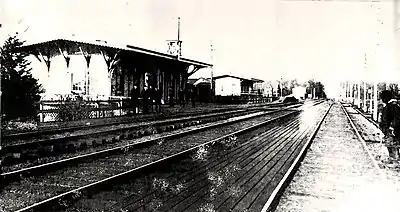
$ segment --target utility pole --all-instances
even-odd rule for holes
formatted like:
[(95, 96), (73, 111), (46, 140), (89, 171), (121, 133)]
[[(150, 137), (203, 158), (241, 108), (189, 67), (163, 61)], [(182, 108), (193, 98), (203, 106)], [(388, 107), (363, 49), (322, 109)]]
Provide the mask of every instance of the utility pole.
[(211, 63), (212, 65), (210, 71), (211, 71), (210, 84), (210, 101), (213, 102), (213, 92), (214, 94), (213, 90), (214, 92), (213, 79), (213, 53), (215, 49), (213, 47), (212, 41), (210, 45), (211, 55)]
[(357, 92), (358, 102), (357, 101), (358, 105), (358, 108), (361, 108), (361, 81), (358, 81), (357, 88), (358, 88)]
[(182, 42), (180, 39), (180, 17), (178, 17), (178, 39), (177, 39), (179, 51), (178, 49), (179, 53), (178, 51), (178, 60), (182, 55), (182, 47), (181, 49), (182, 45), (181, 46)]
[[(375, 56), (374, 71), (376, 75), (378, 72), (379, 67), (378, 64), (379, 59), (377, 58), (381, 55), (379, 54), (380, 46), (380, 25), (384, 24), (380, 18), (380, 6), (378, 5), (376, 7), (377, 11), (377, 15), (376, 13), (377, 19), (377, 27), (376, 42)], [(378, 82), (376, 78), (375, 78), (373, 94), (374, 96), (374, 101), (373, 120), (378, 121)], [(379, 2), (377, 2), (378, 3), (379, 5)]]
[(180, 39), (180, 17), (178, 17), (178, 23), (177, 36), (177, 40), (167, 40), (168, 48), (167, 52), (170, 54), (175, 55), (179, 60), (182, 55), (182, 41)]
[[(3, 179), (2, 172), (3, 174), (2, 169), (2, 160), (3, 156), (2, 147), (2, 135), (1, 137), (2, 133), (1, 128), (0, 126), (0, 192), (2, 189), (4, 184)], [(1, 103), (0, 106), (0, 123), (2, 123), (2, 114), (3, 116), (2, 112)], [(2, 91), (0, 89), (0, 100), (2, 96)], [(0, 61), (0, 69), (2, 65), (2, 61)], [(0, 79), (1, 79), (2, 75), (1, 77), (1, 71), (0, 73)], [(1, 82), (2, 84), (1, 80), (0, 81), (0, 88), (1, 86)]]
[[(363, 101), (363, 111), (366, 112), (367, 110), (367, 93), (368, 91), (366, 82), (364, 79), (364, 87), (363, 98), (364, 96)], [(367, 67), (367, 56), (365, 52), (364, 55), (364, 67), (366, 73)]]
[(353, 83), (350, 81), (349, 87), (350, 91), (350, 95), (349, 93), (350, 97), (350, 101), (353, 106), (354, 104), (354, 92), (352, 91), (354, 91), (353, 87)]

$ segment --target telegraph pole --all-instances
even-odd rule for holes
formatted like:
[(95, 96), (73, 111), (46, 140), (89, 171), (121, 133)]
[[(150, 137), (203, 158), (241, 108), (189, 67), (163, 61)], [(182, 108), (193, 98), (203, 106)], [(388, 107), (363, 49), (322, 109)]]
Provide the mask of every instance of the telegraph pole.
[(180, 17), (178, 17), (178, 37), (177, 39), (179, 51), (178, 54), (178, 58), (182, 56), (182, 47), (181, 49), (182, 45), (181, 46), (182, 42), (180, 39)]
[[(364, 96), (363, 101), (363, 111), (366, 112), (367, 110), (367, 93), (368, 91), (366, 82), (364, 79), (364, 87), (363, 98)], [(365, 52), (364, 55), (364, 69), (367, 70), (367, 57)]]
[(179, 60), (182, 55), (182, 41), (180, 39), (180, 17), (178, 17), (178, 21), (177, 36), (177, 40), (167, 40), (168, 48), (167, 52), (175, 56), (176, 56)]
[[(379, 40), (380, 36), (380, 25), (384, 24), (383, 23), (380, 18), (380, 7), (381, 6), (377, 5), (377, 28), (376, 48), (374, 54), (375, 52), (375, 57), (374, 70), (375, 74), (377, 74), (378, 68), (378, 59), (379, 55), (380, 55), (378, 51), (380, 50), (380, 44)], [(373, 120), (377, 121), (378, 119), (378, 83), (377, 79), (375, 79), (373, 92), (374, 98), (374, 105), (373, 116)], [(377, 2), (378, 4), (380, 3), (378, 2)]]
[[(1, 174), (3, 173), (2, 170), (2, 160), (3, 156), (2, 147), (2, 135), (1, 137), (2, 133), (1, 128), (0, 126), (0, 191), (2, 190), (4, 184), (2, 175)], [(1, 103), (0, 106), (0, 123), (2, 123), (2, 114), (3, 116), (2, 112)], [(0, 89), (0, 100), (2, 96), (2, 91)], [(2, 61), (0, 61), (0, 69), (2, 65)], [(0, 79), (1, 79), (2, 75), (1, 77), (1, 71), (0, 73)], [(1, 86), (1, 82), (2, 84), (1, 80), (0, 81), (0, 88)]]
[(358, 103), (357, 101), (358, 105), (358, 108), (361, 108), (361, 82), (359, 79), (357, 86), (358, 90), (357, 91)]
[(213, 102), (213, 88), (214, 90), (213, 81), (213, 53), (215, 49), (213, 47), (212, 41), (210, 45), (211, 55), (211, 63), (212, 65), (210, 71), (211, 71), (211, 75), (210, 80), (211, 80), (210, 85), (210, 101)]

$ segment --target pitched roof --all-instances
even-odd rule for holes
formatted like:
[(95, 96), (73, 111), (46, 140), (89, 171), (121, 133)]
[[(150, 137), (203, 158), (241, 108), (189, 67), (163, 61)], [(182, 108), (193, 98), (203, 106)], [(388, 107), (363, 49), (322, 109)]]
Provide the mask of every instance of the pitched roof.
[(202, 68), (214, 66), (211, 64), (182, 57), (178, 58), (176, 56), (143, 48), (135, 46), (130, 45), (116, 44), (111, 44), (106, 41), (97, 40), (95, 41), (85, 41), (81, 39), (80, 40), (76, 39), (69, 38), (67, 39), (54, 39), (25, 45), (20, 48), (23, 49), (28, 49), (32, 47), (51, 44), (53, 43), (64, 42), (77, 43), (108, 48), (113, 49), (130, 52), (134, 52), (150, 56), (152, 56), (169, 60), (173, 60), (185, 63), (190, 65), (194, 65)]
[(264, 82), (264, 81), (259, 79), (251, 78), (250, 79), (236, 76), (230, 75), (220, 75), (222, 76), (218, 76), (214, 77), (214, 79), (227, 78), (227, 77), (234, 78), (242, 80), (244, 80), (256, 82)]

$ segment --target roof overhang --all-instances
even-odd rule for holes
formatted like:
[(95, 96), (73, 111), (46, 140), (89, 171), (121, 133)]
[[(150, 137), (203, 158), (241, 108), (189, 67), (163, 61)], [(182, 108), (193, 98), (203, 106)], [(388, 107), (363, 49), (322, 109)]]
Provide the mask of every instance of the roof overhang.
[(234, 78), (239, 79), (243, 81), (249, 81), (254, 83), (257, 82), (261, 82), (261, 83), (265, 81), (262, 80), (253, 78), (249, 79), (241, 77), (230, 75), (220, 75), (222, 76), (218, 76), (214, 77), (214, 79), (229, 78)]
[(212, 67), (212, 64), (207, 63), (176, 56), (147, 49), (130, 45), (109, 44), (108, 42), (96, 40), (97, 41), (88, 41), (69, 39), (55, 39), (31, 44), (24, 45), (18, 48), (17, 51), (25, 51), (30, 52), (34, 51), (38, 48), (49, 47), (47, 46), (52, 46), (56, 47), (62, 45), (66, 45), (70, 46), (75, 45), (84, 46), (88, 46), (105, 50), (115, 50), (127, 53), (136, 53), (141, 55), (169, 61), (172, 61), (189, 66), (193, 64), (197, 70), (203, 68)]

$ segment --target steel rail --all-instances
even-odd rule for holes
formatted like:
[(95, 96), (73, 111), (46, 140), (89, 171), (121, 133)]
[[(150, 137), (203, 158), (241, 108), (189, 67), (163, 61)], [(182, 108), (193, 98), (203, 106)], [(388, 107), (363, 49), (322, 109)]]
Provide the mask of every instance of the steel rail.
[(381, 178), (381, 180), (385, 180), (387, 179), (386, 176), (382, 170), (380, 169), (378, 164), (374, 158), (371, 152), (367, 146), (365, 141), (360, 134), (352, 120), (344, 106), (341, 103), (340, 105), (341, 107), (344, 112), (345, 113), (348, 120), (359, 141), (360, 141), (364, 149), (367, 153), (369, 157), (372, 162), (374, 167), (378, 172)]
[[(137, 131), (149, 126), (149, 123), (133, 123), (132, 126), (127, 126), (114, 129), (102, 130), (103, 131), (85, 133), (80, 135), (74, 135), (55, 138), (46, 138), (30, 142), (13, 144), (9, 145), (3, 147), (3, 153), (18, 151), (22, 149), (31, 149), (36, 148), (39, 146), (45, 146), (54, 145), (67, 142), (85, 138), (86, 137), (103, 135), (109, 133), (117, 133), (121, 131), (128, 131), (135, 130)], [(266, 108), (263, 106), (254, 106), (256, 107), (231, 111), (233, 110), (223, 112), (211, 113), (204, 115), (198, 115), (180, 118), (175, 118), (155, 121), (151, 125), (154, 127), (161, 127), (167, 125), (173, 125), (177, 123), (194, 121), (193, 119), (205, 120), (210, 119), (217, 117), (222, 117), (225, 115), (229, 116), (233, 116), (232, 112), (237, 114), (246, 113), (251, 113), (251, 111), (264, 110), (270, 110), (274, 111), (279, 109), (273, 108)], [(289, 109), (303, 106), (303, 104), (289, 104), (289, 106), (283, 105), (280, 109), (284, 108)], [(319, 102), (313, 103), (318, 104)]]
[[(129, 144), (102, 150), (69, 158), (64, 159), (38, 165), (17, 170), (4, 173), (1, 174), (5, 183), (16, 181), (20, 176), (36, 174), (38, 173), (41, 174), (63, 168), (70, 165), (78, 163), (81, 161), (86, 160), (91, 158), (100, 157), (105, 155), (109, 155), (124, 151), (124, 149), (137, 149), (146, 147), (157, 143), (157, 141), (166, 139), (170, 139), (186, 135), (203, 131), (216, 127), (220, 127), (231, 124), (266, 115), (287, 111), (287, 109), (283, 109), (281, 110), (277, 110), (260, 113), (252, 116), (247, 116), (241, 119), (237, 119), (228, 121), (221, 123), (210, 124), (210, 125), (188, 130), (181, 132), (174, 133), (156, 138), (146, 140), (141, 142)], [(288, 114), (291, 114), (299, 111), (295, 111)]]
[(285, 114), (279, 116), (266, 121), (261, 122), (255, 125), (233, 132), (212, 140), (188, 149), (163, 158), (141, 166), (118, 174), (81, 187), (50, 198), (21, 209), (17, 211), (40, 211), (43, 209), (51, 207), (56, 206), (60, 200), (65, 200), (72, 199), (73, 195), (78, 193), (81, 194), (88, 194), (95, 191), (99, 189), (105, 185), (109, 185), (117, 182), (121, 179), (128, 176), (144, 172), (149, 169), (165, 163), (166, 162), (176, 159), (192, 152), (204, 146), (208, 145), (213, 144), (229, 137), (247, 132), (289, 116), (302, 112), (300, 111), (290, 111), (289, 113)]
[(277, 186), (273, 191), (267, 201), (263, 207), (261, 211), (263, 212), (272, 211), (285, 187), (290, 181), (300, 164), (306, 153), (307, 149), (308, 149), (319, 130), (322, 124), (329, 112), (333, 105), (332, 103), (324, 115), (318, 123), (316, 127), (312, 133), (311, 137), (307, 140), (305, 144), (296, 158)]
[(354, 107), (352, 107), (353, 109), (357, 111), (357, 113), (359, 113), (361, 115), (367, 120), (375, 126), (380, 130), (380, 128), (378, 124), (374, 121), (370, 119), (363, 113), (358, 109)]
[[(39, 145), (50, 145), (58, 143), (66, 142), (71, 140), (75, 140), (89, 136), (94, 136), (109, 133), (116, 133), (120, 131), (138, 130), (149, 125), (149, 123), (133, 123), (132, 126), (128, 126), (115, 129), (111, 129), (94, 132), (90, 132), (79, 135), (74, 135), (55, 138), (48, 138), (40, 139), (35, 141), (22, 143), (12, 144), (5, 146), (3, 152), (10, 152), (15, 151), (21, 149), (28, 149), (37, 147)], [(182, 118), (156, 121), (151, 125), (156, 126), (161, 126), (171, 124), (175, 124), (181, 122), (190, 121), (194, 119), (205, 119), (222, 116), (227, 115), (232, 113), (232, 110), (227, 112), (215, 113), (212, 114), (200, 115), (190, 117), (186, 117)], [(250, 112), (259, 108), (255, 108), (251, 110), (238, 110), (233, 113), (243, 113)]]
[[(7, 140), (7, 139), (14, 140), (22, 137), (27, 137), (29, 138), (44, 135), (63, 133), (68, 132), (85, 129), (91, 129), (105, 127), (115, 125), (125, 124), (129, 124), (133, 121), (138, 121), (135, 123), (139, 123), (145, 121), (152, 120), (158, 117), (150, 117), (140, 117), (139, 120), (135, 120), (129, 119), (129, 120), (104, 123), (102, 124), (78, 126), (66, 127), (61, 127), (53, 129), (46, 129), (28, 132), (13, 133), (2, 135), (2, 139)], [(202, 115), (216, 113), (231, 112), (237, 110), (236, 108), (230, 108), (226, 109), (221, 109), (212, 111), (208, 111), (199, 113), (187, 114), (188, 113), (177, 114), (167, 117), (159, 117), (159, 121), (170, 119), (178, 119), (184, 117), (188, 115)], [(245, 108), (241, 110), (253, 110), (258, 108), (267, 107), (273, 107), (281, 105), (286, 106), (291, 104), (273, 103), (275, 104), (264, 104), (252, 106)]]
[[(253, 154), (266, 151), (274, 147), (276, 148), (276, 145), (279, 145), (287, 139), (280, 137), (286, 135), (291, 132), (292, 128), (294, 128), (299, 122), (298, 118), (294, 120), (290, 119), (292, 120), (286, 125), (282, 125), (273, 129), (277, 130), (268, 129), (267, 134), (263, 135), (262, 138), (270, 136), (278, 139), (260, 148), (257, 144), (254, 144), (254, 138), (249, 139), (235, 148), (220, 157), (226, 158), (218, 163), (218, 159), (207, 160), (207, 164), (202, 165), (202, 167), (190, 170), (182, 176), (177, 179), (180, 182), (184, 182), (192, 176), (197, 176), (202, 174), (196, 173), (203, 168), (208, 167), (207, 169), (220, 170), (227, 166), (238, 159), (233, 156), (240, 158), (244, 156), (244, 155)], [(194, 190), (192, 187), (206, 178), (196, 179), (192, 186), (185, 189)], [(139, 201), (138, 199), (122, 206), (122, 208), (137, 204)], [(157, 193), (154, 191), (142, 198), (150, 197), (151, 195)], [(195, 189), (197, 191), (204, 188), (204, 186)], [(241, 159), (240, 163), (247, 160), (248, 158), (244, 159)], [(169, 178), (175, 176), (172, 174), (165, 178)], [(139, 206), (137, 206), (132, 210), (138, 209)], [(130, 199), (131, 197), (129, 196), (124, 199)], [(257, 136), (257, 140), (261, 138)]]

